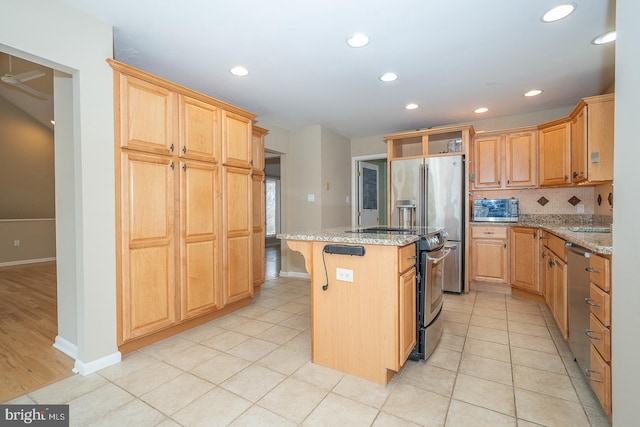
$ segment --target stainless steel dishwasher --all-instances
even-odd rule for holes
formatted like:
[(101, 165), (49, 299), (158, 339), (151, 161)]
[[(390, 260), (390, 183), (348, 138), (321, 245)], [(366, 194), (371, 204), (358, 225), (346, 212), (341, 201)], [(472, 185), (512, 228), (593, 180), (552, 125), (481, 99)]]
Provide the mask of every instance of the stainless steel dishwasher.
[(589, 260), (591, 253), (585, 248), (566, 242), (565, 246), (567, 250), (567, 282), (569, 345), (575, 359), (584, 374), (586, 370), (590, 369), (590, 338), (586, 335), (589, 325), (590, 307), (587, 302), (589, 295), (590, 282), (589, 267)]

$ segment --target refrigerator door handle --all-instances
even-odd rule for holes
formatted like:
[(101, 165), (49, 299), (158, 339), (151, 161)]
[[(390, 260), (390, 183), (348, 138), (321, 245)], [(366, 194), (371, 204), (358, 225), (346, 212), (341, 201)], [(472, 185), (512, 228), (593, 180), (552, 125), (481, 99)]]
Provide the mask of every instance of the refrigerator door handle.
[(428, 164), (424, 163), (420, 168), (420, 182), (419, 201), (420, 205), (419, 210), (420, 210), (419, 217), (420, 227), (428, 227), (428, 176), (429, 172), (428, 168)]

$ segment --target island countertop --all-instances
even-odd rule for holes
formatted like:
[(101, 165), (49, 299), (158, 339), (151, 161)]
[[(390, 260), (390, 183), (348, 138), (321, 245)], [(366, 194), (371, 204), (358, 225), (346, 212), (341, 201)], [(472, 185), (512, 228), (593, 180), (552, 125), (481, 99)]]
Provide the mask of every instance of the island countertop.
[(358, 231), (365, 227), (343, 226), (329, 229), (277, 234), (277, 238), (284, 240), (315, 241), (338, 243), (395, 246), (404, 246), (416, 242), (420, 237), (413, 234), (374, 233), (365, 233)]

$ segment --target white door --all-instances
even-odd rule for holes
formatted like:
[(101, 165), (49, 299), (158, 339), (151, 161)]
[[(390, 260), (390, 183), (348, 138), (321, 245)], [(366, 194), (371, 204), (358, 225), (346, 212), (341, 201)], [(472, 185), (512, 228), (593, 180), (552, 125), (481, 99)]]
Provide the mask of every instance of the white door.
[(374, 164), (361, 161), (358, 164), (358, 206), (359, 218), (358, 225), (363, 226), (377, 226), (379, 223), (379, 214), (378, 209), (379, 205), (378, 194), (378, 166)]

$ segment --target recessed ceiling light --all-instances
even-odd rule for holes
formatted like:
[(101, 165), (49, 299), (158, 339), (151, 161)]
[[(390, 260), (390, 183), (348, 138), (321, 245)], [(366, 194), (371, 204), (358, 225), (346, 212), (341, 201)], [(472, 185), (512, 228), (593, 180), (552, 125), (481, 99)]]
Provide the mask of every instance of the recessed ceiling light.
[(248, 75), (249, 73), (249, 71), (245, 68), (241, 66), (236, 66), (232, 68), (231, 67), (230, 72), (234, 75), (243, 77)]
[(384, 82), (388, 82), (395, 81), (398, 77), (395, 73), (389, 72), (387, 73), (385, 73), (379, 77), (380, 80)]
[(568, 3), (570, 4), (565, 4), (557, 6), (548, 11), (542, 16), (541, 20), (546, 23), (553, 22), (560, 20), (570, 15), (575, 9), (576, 5), (572, 3)]
[(475, 108), (474, 112), (480, 114), (480, 113), (484, 113), (488, 111), (488, 108), (486, 107), (481, 107), (476, 109)]
[(605, 33), (595, 38), (592, 42), (593, 44), (598, 45), (604, 44), (612, 42), (616, 40), (616, 31), (612, 31)]
[(533, 97), (539, 95), (543, 92), (542, 90), (534, 89), (532, 90), (527, 91), (529, 92), (524, 93), (524, 96), (527, 97)]
[(419, 108), (419, 105), (415, 103), (410, 103), (405, 106), (405, 109), (409, 110), (413, 110)]
[(367, 45), (369, 42), (369, 37), (364, 34), (360, 33), (356, 33), (352, 35), (347, 39), (347, 44), (352, 47), (357, 48), (363, 47)]

